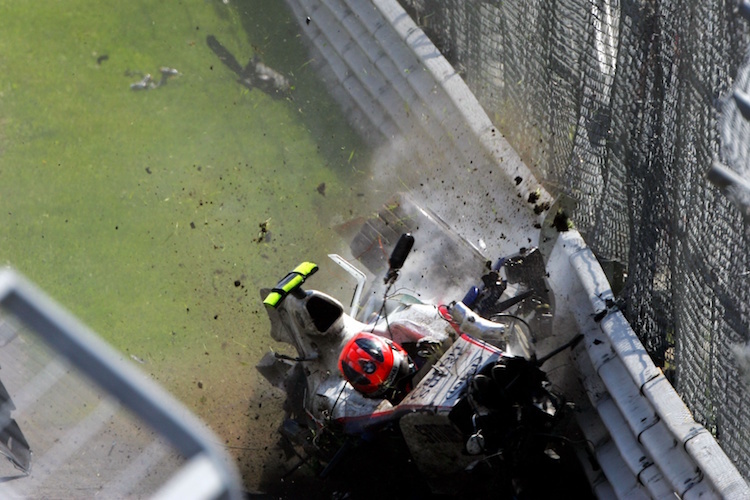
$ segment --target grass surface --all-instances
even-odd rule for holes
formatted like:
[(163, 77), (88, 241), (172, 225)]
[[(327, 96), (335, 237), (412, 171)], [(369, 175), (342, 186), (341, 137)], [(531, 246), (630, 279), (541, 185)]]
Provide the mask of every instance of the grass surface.
[[(21, 271), (127, 356), (140, 361), (143, 368), (209, 423), (236, 455), (250, 488), (257, 484), (270, 451), (264, 447), (275, 438), (278, 398), (255, 374), (254, 364), (272, 343), (257, 289), (274, 283), (301, 260), (322, 260), (336, 239), (329, 221), (356, 215), (361, 167), (368, 155), (313, 72), (297, 26), (279, 0), (255, 1), (113, 2), (86, 0), (23, 2), (0, 1), (0, 261)], [(254, 54), (293, 80), (292, 98), (280, 99), (241, 86), (205, 43), (207, 34), (214, 34), (243, 64)], [(145, 73), (157, 74), (160, 66), (176, 67), (182, 74), (161, 88), (133, 92), (128, 87)], [(267, 221), (270, 237), (259, 243), (259, 224)], [(325, 196), (316, 188), (325, 182)]]

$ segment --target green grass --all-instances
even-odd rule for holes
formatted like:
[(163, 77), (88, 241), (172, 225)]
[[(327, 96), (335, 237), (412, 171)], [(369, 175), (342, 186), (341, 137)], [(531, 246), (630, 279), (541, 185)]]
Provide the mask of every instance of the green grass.
[[(314, 74), (296, 24), (278, 1), (230, 2), (196, 0), (182, 2), (0, 1), (0, 262), (19, 269), (118, 349), (146, 361), (143, 367), (223, 434), (248, 432), (247, 413), (257, 386), (253, 365), (271, 343), (257, 289), (272, 284), (301, 260), (323, 258), (335, 240), (327, 219), (337, 213), (348, 215), (356, 197), (353, 188), (367, 154)], [(206, 34), (214, 34), (243, 64), (255, 53), (294, 81), (293, 99), (277, 99), (238, 84), (235, 77), (205, 45)], [(182, 74), (159, 89), (137, 92), (129, 89), (139, 72), (157, 74), (159, 66), (175, 66)], [(270, 240), (258, 244), (259, 223), (269, 220)], [(325, 181), (326, 197), (315, 189)]]

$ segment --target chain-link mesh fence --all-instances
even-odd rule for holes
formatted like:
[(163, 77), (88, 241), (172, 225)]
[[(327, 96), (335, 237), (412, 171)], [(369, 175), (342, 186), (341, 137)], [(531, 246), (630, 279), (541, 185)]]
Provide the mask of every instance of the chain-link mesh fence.
[[(698, 420), (711, 430), (745, 477), (750, 477), (750, 436), (745, 430), (750, 419), (747, 385), (741, 382), (749, 356), (744, 350), (750, 336), (750, 263), (748, 238), (741, 211), (706, 180), (705, 173), (717, 158), (747, 177), (750, 170), (750, 129), (730, 99), (720, 100), (731, 89), (736, 76), (743, 90), (750, 85), (750, 70), (741, 68), (748, 43), (748, 30), (735, 2), (683, 0), (630, 1), (624, 0), (533, 0), (524, 2), (445, 0), (401, 0), (407, 10), (460, 72), (491, 118), (531, 167), (539, 171), (552, 191), (571, 198), (576, 204), (573, 220), (599, 258), (622, 263), (628, 272), (622, 294), (627, 300), (626, 316), (655, 361), (673, 374), (675, 386)], [(719, 109), (724, 116), (719, 134)]]

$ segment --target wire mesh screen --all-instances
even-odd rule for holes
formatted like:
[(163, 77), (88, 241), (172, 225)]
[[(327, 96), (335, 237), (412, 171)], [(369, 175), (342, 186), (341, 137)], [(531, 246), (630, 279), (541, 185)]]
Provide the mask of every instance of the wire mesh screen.
[(671, 373), (676, 387), (698, 421), (711, 430), (745, 477), (750, 477), (750, 437), (745, 430), (750, 419), (747, 385), (738, 381), (747, 374), (750, 277), (748, 238), (741, 211), (705, 179), (713, 160), (721, 159), (748, 178), (748, 126), (730, 102), (721, 108), (726, 117), (720, 136), (717, 103), (731, 88), (735, 79), (748, 88), (748, 69), (740, 70), (748, 44), (748, 31), (735, 2), (717, 1), (535, 0), (520, 2), (465, 0), (402, 0), (402, 4), (460, 72), (490, 117), (531, 168), (538, 170), (551, 190), (574, 201), (573, 220), (599, 258), (621, 262), (628, 270), (623, 294), (627, 300), (626, 316), (655, 362)]
[(5, 390), (1, 396), (5, 430), (12, 421), (17, 430), (3, 439), (4, 453), (9, 460), (0, 462), (0, 498), (147, 498), (155, 494), (187, 462), (169, 444), (71, 366), (37, 337), (14, 321), (12, 316), (5, 315), (0, 318), (0, 381)]

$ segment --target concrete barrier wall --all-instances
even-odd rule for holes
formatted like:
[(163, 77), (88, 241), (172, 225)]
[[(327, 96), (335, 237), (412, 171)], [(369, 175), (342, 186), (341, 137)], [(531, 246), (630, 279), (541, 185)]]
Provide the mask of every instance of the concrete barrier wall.
[(750, 498), (750, 489), (710, 434), (696, 422), (659, 369), (653, 363), (618, 309), (603, 270), (576, 230), (559, 233), (550, 229), (550, 222), (559, 206), (498, 132), (458, 74), (394, 0), (287, 0), (308, 38), (319, 71), (359, 131), (377, 147), (400, 144), (399, 161), (410, 164), (409, 192), (445, 220), (453, 229), (480, 250), (490, 249), (502, 255), (516, 252), (520, 247), (539, 246), (546, 256), (550, 283), (555, 296), (554, 338), (542, 339), (540, 351), (583, 333), (585, 339), (568, 359), (562, 359), (556, 367), (545, 366), (578, 402), (582, 429), (594, 448), (602, 471), (591, 471), (591, 484), (599, 497), (639, 498), (712, 497)]
[[(613, 441), (629, 473), (650, 498), (673, 498), (675, 493), (682, 498), (746, 498), (750, 493), (747, 484), (707, 430), (695, 421), (685, 405), (659, 369), (655, 366), (616, 305), (615, 299), (606, 277), (594, 255), (577, 232), (572, 231), (560, 235), (548, 262), (551, 284), (557, 298), (567, 304), (560, 306), (571, 314), (585, 339), (574, 351), (573, 358), (592, 407), (608, 433), (596, 436), (584, 426), (585, 431), (597, 450), (605, 450)], [(622, 463), (611, 462), (605, 455), (599, 460), (608, 478), (623, 474)], [(620, 492), (621, 497), (634, 495)]]

